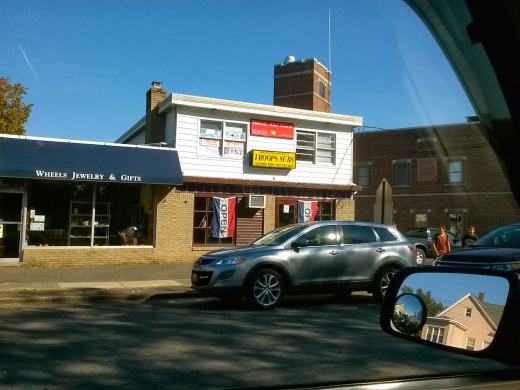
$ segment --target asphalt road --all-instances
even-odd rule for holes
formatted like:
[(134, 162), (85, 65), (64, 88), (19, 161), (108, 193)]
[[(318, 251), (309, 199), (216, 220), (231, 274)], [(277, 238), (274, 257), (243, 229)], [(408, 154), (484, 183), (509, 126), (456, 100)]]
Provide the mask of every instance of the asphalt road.
[(397, 377), (460, 373), (505, 368), (502, 364), (486, 360), (479, 360), (410, 343), (387, 335), (379, 327), (379, 308), (369, 295), (355, 295), (345, 301), (338, 301), (329, 296), (289, 297), (279, 309), (267, 312), (249, 310), (244, 303), (229, 304), (213, 298), (154, 299), (142, 302), (65, 305), (0, 306), (0, 389), (101, 389), (105, 388), (148, 389), (164, 388), (196, 389), (255, 388), (262, 386), (281, 386), (327, 382), (343, 382)]

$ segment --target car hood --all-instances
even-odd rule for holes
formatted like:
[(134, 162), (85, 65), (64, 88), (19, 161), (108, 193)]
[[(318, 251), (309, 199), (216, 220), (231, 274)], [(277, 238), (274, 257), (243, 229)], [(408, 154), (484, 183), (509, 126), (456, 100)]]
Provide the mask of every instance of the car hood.
[(246, 245), (237, 246), (224, 248), (223, 248), (205, 253), (203, 256), (220, 257), (240, 256), (242, 255), (247, 256), (248, 253), (260, 251), (268, 249), (274, 247), (270, 246)]
[(484, 263), (511, 262), (509, 261), (520, 261), (520, 249), (516, 248), (502, 248), (480, 247), (472, 247), (468, 248), (465, 248), (445, 254), (442, 257), (441, 262), (461, 262)]

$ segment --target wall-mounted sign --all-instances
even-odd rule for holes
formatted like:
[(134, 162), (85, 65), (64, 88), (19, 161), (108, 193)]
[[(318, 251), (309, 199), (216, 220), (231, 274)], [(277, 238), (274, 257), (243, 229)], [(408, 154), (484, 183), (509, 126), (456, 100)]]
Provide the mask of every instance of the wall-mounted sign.
[(44, 231), (44, 228), (45, 224), (43, 223), (31, 222), (30, 225), (30, 230), (33, 231)]
[(294, 124), (290, 123), (275, 122), (251, 119), (250, 126), (250, 134), (254, 136), (260, 136), (277, 138), (290, 139), (294, 139)]
[(34, 222), (45, 222), (45, 215), (34, 215)]
[(291, 152), (276, 152), (272, 151), (252, 150), (250, 158), (250, 165), (254, 167), (283, 168), (281, 169), (292, 169), (296, 168), (296, 157), (295, 153)]

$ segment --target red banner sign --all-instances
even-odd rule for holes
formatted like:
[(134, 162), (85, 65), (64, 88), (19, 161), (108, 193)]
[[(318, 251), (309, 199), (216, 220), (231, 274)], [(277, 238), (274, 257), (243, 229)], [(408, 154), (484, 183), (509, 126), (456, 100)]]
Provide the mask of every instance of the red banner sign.
[(260, 136), (277, 138), (292, 139), (294, 138), (294, 124), (290, 123), (274, 122), (259, 120), (252, 119), (250, 125), (250, 134), (256, 136)]

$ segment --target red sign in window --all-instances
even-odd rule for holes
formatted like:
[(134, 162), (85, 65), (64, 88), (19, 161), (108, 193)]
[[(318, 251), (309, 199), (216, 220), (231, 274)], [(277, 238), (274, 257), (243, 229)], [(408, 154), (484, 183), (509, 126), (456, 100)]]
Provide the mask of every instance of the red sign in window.
[(294, 124), (290, 123), (274, 122), (260, 120), (256, 120), (252, 119), (250, 125), (250, 134), (254, 136), (260, 136), (277, 138), (292, 139), (294, 138)]

